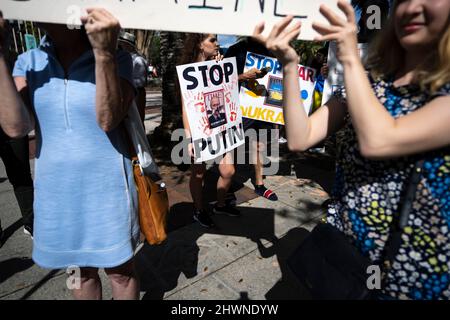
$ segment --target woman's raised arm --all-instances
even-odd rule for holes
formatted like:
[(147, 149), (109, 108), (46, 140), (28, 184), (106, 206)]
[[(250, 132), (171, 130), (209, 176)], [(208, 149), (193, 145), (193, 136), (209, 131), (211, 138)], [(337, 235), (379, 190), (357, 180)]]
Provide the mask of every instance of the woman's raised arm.
[(337, 130), (342, 126), (346, 112), (345, 105), (339, 102), (335, 99), (331, 99), (326, 105), (320, 108), (310, 117), (305, 113), (300, 95), (300, 89), (298, 75), (298, 68), (299, 58), (296, 52), (290, 45), (290, 41), (296, 39), (300, 32), (301, 23), (297, 23), (289, 27), (294, 17), (288, 16), (275, 25), (268, 37), (263, 37), (264, 24), (261, 23), (256, 26), (253, 36), (255, 39), (265, 45), (277, 58), (283, 64), (283, 101), (284, 115), (288, 145), (289, 149), (293, 151), (304, 151), (315, 145)]
[(34, 120), (29, 108), (25, 104), (20, 94), (25, 98), (27, 97), (27, 85), (25, 77), (19, 77), (14, 80), (13, 79), (5, 57), (6, 31), (7, 27), (6, 22), (2, 17), (1, 12), (0, 13), (0, 97), (0, 125), (5, 133), (12, 138), (17, 138), (22, 137), (29, 133), (34, 128)]
[(392, 117), (374, 94), (357, 50), (357, 31), (355, 15), (352, 6), (345, 1), (340, 0), (337, 5), (345, 15), (345, 19), (338, 16), (329, 7), (321, 6), (321, 12), (330, 24), (314, 23), (312, 27), (322, 35), (315, 40), (322, 41), (336, 40), (338, 48), (338, 58), (344, 68), (344, 76), (348, 108), (358, 139), (362, 155), (368, 158), (379, 159), (398, 157), (436, 149), (450, 144), (450, 94), (447, 90), (446, 95), (433, 100), (418, 110), (398, 118)]

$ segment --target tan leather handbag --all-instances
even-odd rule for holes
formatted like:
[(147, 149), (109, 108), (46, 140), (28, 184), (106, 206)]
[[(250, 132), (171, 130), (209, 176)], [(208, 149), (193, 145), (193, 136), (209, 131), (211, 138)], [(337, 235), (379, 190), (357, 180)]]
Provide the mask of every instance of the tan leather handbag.
[(133, 166), (134, 178), (138, 195), (138, 205), (140, 228), (146, 239), (152, 245), (161, 243), (167, 238), (166, 227), (167, 216), (169, 212), (169, 203), (167, 190), (163, 182), (159, 183), (154, 182), (152, 178), (147, 175), (143, 174), (140, 166), (137, 157), (133, 157)]
[(133, 102), (124, 121), (125, 132), (129, 145), (132, 158), (133, 173), (138, 196), (138, 205), (139, 219), (141, 232), (150, 244), (159, 244), (165, 240), (167, 236), (166, 231), (166, 221), (169, 210), (168, 194), (165, 185), (159, 177), (159, 170), (153, 158), (150, 146), (147, 139), (146, 134), (137, 109), (135, 102)]

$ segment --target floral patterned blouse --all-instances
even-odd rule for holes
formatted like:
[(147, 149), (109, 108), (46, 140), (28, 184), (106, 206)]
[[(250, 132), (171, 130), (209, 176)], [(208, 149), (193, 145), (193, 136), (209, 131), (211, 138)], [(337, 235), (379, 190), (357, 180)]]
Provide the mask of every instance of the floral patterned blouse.
[[(402, 231), (402, 241), (401, 246), (388, 272), (382, 293), (397, 299), (450, 299), (450, 146), (424, 154), (380, 161), (364, 159), (360, 153), (356, 135), (348, 114), (343, 129), (336, 134), (338, 143), (336, 179), (332, 200), (328, 209), (327, 222), (331, 224), (343, 232), (361, 252), (375, 263), (382, 266), (384, 246), (387, 240), (394, 216), (402, 202), (402, 195), (408, 183), (411, 171), (417, 161), (421, 159), (425, 160), (424, 167), (411, 212), (408, 219), (408, 225)], [(382, 79), (375, 81), (371, 79), (372, 86), (379, 100), (392, 115), (397, 118), (418, 109), (437, 96), (450, 95), (450, 83), (442, 87), (438, 93), (432, 96), (413, 85), (394, 87), (392, 80)], [(345, 102), (345, 88), (334, 94), (340, 101)]]

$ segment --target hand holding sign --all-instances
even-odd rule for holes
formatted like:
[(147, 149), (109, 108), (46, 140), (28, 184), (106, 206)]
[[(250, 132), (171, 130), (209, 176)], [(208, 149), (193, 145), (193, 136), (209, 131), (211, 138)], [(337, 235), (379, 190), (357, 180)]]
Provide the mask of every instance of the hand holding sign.
[(294, 49), (290, 46), (290, 42), (299, 36), (301, 27), (301, 23), (299, 21), (289, 28), (288, 27), (293, 20), (293, 16), (288, 16), (274, 26), (268, 37), (264, 37), (262, 34), (264, 30), (264, 22), (260, 23), (254, 28), (253, 38), (265, 45), (267, 49), (274, 53), (278, 60), (285, 66), (291, 63), (298, 64), (300, 59)]
[(324, 5), (320, 6), (320, 11), (325, 18), (329, 21), (330, 25), (326, 25), (318, 22), (313, 23), (313, 28), (322, 35), (315, 38), (316, 41), (328, 41), (335, 40), (337, 44), (337, 59), (343, 64), (348, 62), (359, 61), (360, 57), (358, 50), (357, 32), (356, 20), (354, 10), (350, 3), (340, 0), (338, 4), (339, 9), (345, 14), (346, 19), (341, 18), (328, 7)]
[(218, 62), (223, 60), (224, 58), (224, 56), (219, 53), (214, 57), (214, 59), (217, 63)]
[(253, 79), (257, 79), (262, 72), (258, 69), (257, 68), (253, 68), (249, 70), (248, 71), (243, 73), (240, 77), (242, 81), (253, 80)]
[(85, 27), (88, 37), (93, 49), (94, 53), (103, 55), (105, 54), (114, 56), (117, 49), (118, 38), (121, 27), (119, 21), (111, 14), (107, 10), (99, 8), (89, 8), (87, 11), (88, 15), (81, 18), (81, 20)]

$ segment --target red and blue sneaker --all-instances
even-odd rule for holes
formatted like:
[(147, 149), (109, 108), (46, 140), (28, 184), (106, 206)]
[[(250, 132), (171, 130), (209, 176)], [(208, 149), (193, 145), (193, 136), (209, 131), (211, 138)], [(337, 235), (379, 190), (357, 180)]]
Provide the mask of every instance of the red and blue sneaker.
[(265, 198), (272, 201), (277, 201), (278, 199), (276, 193), (269, 189), (268, 189), (263, 185), (256, 185), (255, 188), (255, 192), (256, 194)]

